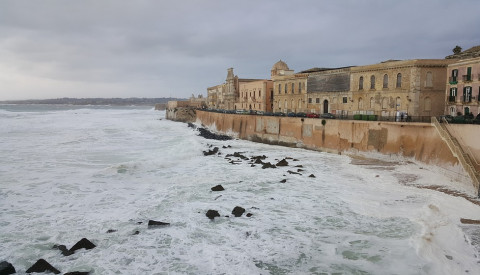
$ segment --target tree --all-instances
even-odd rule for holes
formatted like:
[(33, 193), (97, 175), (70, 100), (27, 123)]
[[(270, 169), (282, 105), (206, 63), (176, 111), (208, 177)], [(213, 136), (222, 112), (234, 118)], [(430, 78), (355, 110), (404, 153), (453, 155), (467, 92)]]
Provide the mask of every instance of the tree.
[(462, 48), (461, 47), (457, 45), (458, 46), (454, 46), (456, 47), (452, 50), (454, 54), (459, 54), (462, 50)]

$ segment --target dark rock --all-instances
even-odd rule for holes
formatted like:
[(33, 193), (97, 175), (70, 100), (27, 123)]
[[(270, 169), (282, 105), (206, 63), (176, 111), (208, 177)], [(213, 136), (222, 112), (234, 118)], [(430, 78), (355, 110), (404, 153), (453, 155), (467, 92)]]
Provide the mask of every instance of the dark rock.
[(250, 158), (253, 160), (263, 160), (267, 158), (265, 155), (261, 155), (263, 156), (254, 156)]
[(189, 122), (188, 125), (188, 127), (195, 129), (198, 127), (192, 123)]
[(262, 169), (271, 168), (276, 168), (276, 166), (271, 164), (270, 162), (266, 162), (268, 163), (264, 163), (262, 167)]
[(28, 269), (27, 269), (26, 273), (34, 273), (53, 272), (54, 274), (58, 274), (62, 273), (47, 262), (47, 261), (43, 259), (39, 259), (37, 262)]
[(293, 161), (300, 161), (297, 159), (293, 159)]
[(297, 172), (301, 172), (305, 170), (302, 169), (297, 169)]
[(253, 216), (253, 214), (251, 213), (247, 213), (246, 216), (249, 217)]
[(297, 165), (293, 167), (299, 168), (303, 168), (303, 165)]
[(248, 160), (248, 158), (241, 153), (243, 152), (234, 152), (233, 156), (236, 157), (240, 158), (244, 160)]
[(110, 229), (105, 232), (107, 233), (113, 233), (118, 231), (114, 229)]
[(139, 221), (141, 222), (137, 222), (137, 224), (142, 224), (144, 222)]
[(257, 164), (264, 164), (264, 162), (260, 159), (256, 159), (254, 163)]
[(310, 174), (309, 177), (314, 178), (316, 178), (314, 174)]
[(197, 128), (200, 134), (199, 135), (207, 139), (222, 140), (231, 140), (232, 138), (228, 136), (224, 135), (221, 135), (215, 134), (204, 128), (198, 127), (200, 128)]
[(255, 167), (257, 165), (251, 164), (251, 167)]
[(206, 214), (207, 217), (212, 220), (216, 217), (220, 217), (220, 213), (219, 215), (218, 211), (214, 210), (208, 210)]
[(219, 148), (218, 147), (214, 147), (214, 149), (213, 150), (203, 151), (204, 156), (214, 155), (214, 154), (218, 153)]
[(0, 275), (7, 275), (16, 273), (16, 271), (14, 267), (11, 263), (5, 261), (1, 261), (3, 262), (0, 262)]
[(232, 213), (235, 217), (239, 217), (242, 216), (245, 211), (245, 209), (241, 207), (237, 206), (233, 209)]
[(213, 187), (212, 186), (211, 191), (223, 191), (225, 190), (222, 185), (217, 185)]
[(72, 252), (67, 249), (65, 245), (55, 245), (51, 248), (56, 249), (57, 249), (61, 251), (62, 255), (67, 256), (69, 256), (73, 254), (73, 252)]
[(286, 181), (288, 180), (284, 179), (279, 182), (281, 183), (286, 183)]
[(277, 163), (276, 166), (288, 166), (288, 161), (287, 163), (286, 159), (283, 159)]
[(162, 222), (158, 221), (150, 220), (148, 222), (148, 228), (161, 227), (168, 226), (171, 224), (169, 223)]
[(294, 159), (291, 157), (287, 157), (284, 159)]
[(88, 275), (91, 273), (89, 272), (85, 272), (73, 271), (75, 272), (70, 272), (63, 274), (66, 275)]
[(290, 174), (295, 174), (302, 175), (300, 173), (288, 170), (287, 172)]
[(232, 164), (237, 165), (241, 163), (241, 161), (240, 161), (233, 160), (228, 163)]
[(71, 247), (69, 251), (73, 253), (77, 250), (84, 248), (84, 249), (88, 250), (92, 249), (96, 247), (92, 242), (85, 238), (82, 238), (81, 240), (76, 243), (73, 247)]
[(131, 235), (138, 235), (140, 233), (137, 229), (137, 231), (136, 231)]

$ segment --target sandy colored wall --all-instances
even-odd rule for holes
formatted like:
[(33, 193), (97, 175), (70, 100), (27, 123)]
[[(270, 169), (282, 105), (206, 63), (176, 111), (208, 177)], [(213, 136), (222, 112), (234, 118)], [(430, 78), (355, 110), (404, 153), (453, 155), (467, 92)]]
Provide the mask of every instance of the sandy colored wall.
[(423, 123), (412, 123), (376, 122), (331, 119), (325, 120), (326, 124), (322, 126), (322, 119), (279, 117), (227, 114), (198, 111), (197, 117), (203, 125), (210, 126), (214, 125), (218, 131), (225, 132), (233, 131), (238, 134), (239, 138), (272, 144), (278, 144), (339, 153), (346, 152), (350, 153), (361, 152), (376, 152), (384, 154), (395, 154), (416, 159), (416, 160), (435, 165), (460, 173), (464, 173), (458, 162), (432, 125)]
[(458, 140), (465, 152), (469, 154), (473, 159), (474, 165), (476, 166), (477, 170), (480, 169), (480, 143), (479, 139), (480, 135), (480, 126), (471, 124), (449, 124), (448, 127), (450, 133)]

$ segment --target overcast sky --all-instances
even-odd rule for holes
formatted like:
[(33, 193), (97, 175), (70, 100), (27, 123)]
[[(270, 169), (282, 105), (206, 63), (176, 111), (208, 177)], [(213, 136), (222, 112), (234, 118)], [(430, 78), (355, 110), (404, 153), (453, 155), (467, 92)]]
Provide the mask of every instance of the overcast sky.
[(137, 0), (133, 1), (109, 0), (76, 1), (56, 0), (0, 0), (0, 100), (74, 97), (188, 97), (192, 94), (206, 94), (207, 87), (223, 83), (230, 66), (240, 78), (269, 78), (272, 65), (281, 58), (296, 72), (315, 67), (336, 67), (373, 64), (390, 59), (445, 58), (457, 44), (465, 50), (480, 43), (480, 0), (313, 0), (236, 0)]

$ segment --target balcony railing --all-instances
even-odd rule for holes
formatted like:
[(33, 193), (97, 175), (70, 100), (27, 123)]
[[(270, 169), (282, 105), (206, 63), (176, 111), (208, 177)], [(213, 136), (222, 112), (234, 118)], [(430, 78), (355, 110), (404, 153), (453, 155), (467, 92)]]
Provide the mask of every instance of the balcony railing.
[(472, 81), (472, 77), (471, 73), (470, 75), (466, 74), (468, 75), (464, 75), (463, 74), (462, 79), (464, 82), (468, 82)]
[(456, 96), (449, 96), (448, 99), (449, 102), (455, 102), (456, 100)]
[(462, 102), (467, 103), (473, 102), (471, 101), (475, 99), (475, 97), (470, 96), (468, 97), (462, 96)]
[(458, 83), (457, 78), (458, 77), (449, 77), (449, 84), (453, 85)]

